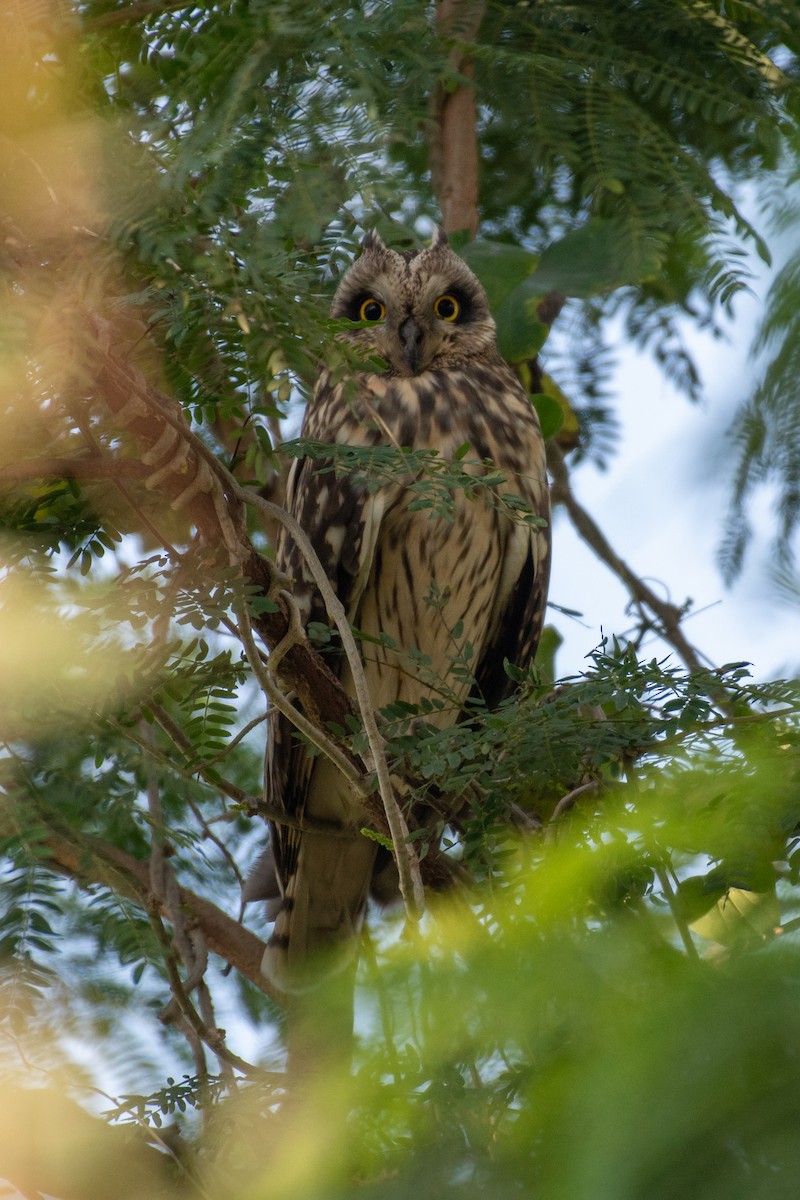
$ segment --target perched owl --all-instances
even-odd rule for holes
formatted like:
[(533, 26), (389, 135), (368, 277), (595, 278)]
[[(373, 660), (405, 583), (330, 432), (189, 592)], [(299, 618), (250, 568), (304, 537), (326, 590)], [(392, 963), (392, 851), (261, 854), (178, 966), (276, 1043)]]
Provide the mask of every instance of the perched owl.
[[(364, 474), (336, 472), (334, 460), (295, 460), (288, 481), (287, 507), (308, 534), (360, 640), (367, 682), (376, 709), (398, 700), (419, 704), (423, 698), (446, 695), (446, 704), (425, 714), (425, 720), (441, 728), (459, 721), (470, 692), (494, 706), (511, 690), (503, 659), (525, 668), (533, 659), (543, 620), (549, 571), (549, 527), (516, 519), (501, 495), (521, 497), (528, 509), (547, 520), (550, 511), (544, 447), (536, 414), (516, 376), (497, 352), (494, 324), (483, 287), (439, 231), (428, 250), (398, 253), (386, 247), (374, 232), (365, 238), (361, 255), (342, 280), (333, 301), (332, 315), (355, 323), (343, 337), (387, 366), (335, 382), (327, 371), (321, 374), (301, 432), (304, 438), (341, 446), (434, 449), (444, 461), (459, 457), (478, 476), (486, 459), (506, 480), (493, 490), (455, 488), (449, 513), (420, 505), (412, 474), (370, 488)], [(274, 930), (264, 958), (263, 971), (283, 991), (301, 990), (352, 959), (376, 869), (377, 844), (363, 836), (339, 837), (273, 824), (270, 844), (279, 886)], [(310, 758), (284, 718), (278, 718), (269, 752), (270, 799), (295, 816), (352, 824), (355, 801), (335, 768), (323, 757)], [(307, 621), (326, 621), (324, 608), (303, 558), (288, 535), (277, 544), (278, 566), (295, 580), (294, 591)], [(449, 674), (454, 659), (470, 645), (473, 677)], [(353, 695), (352, 679), (343, 655), (337, 668), (344, 688)]]

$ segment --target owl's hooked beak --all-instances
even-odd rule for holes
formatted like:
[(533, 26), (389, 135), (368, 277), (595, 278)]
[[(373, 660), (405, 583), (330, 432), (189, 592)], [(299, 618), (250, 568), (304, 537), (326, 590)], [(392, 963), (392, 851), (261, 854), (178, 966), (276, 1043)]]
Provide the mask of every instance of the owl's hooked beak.
[(403, 349), (403, 357), (411, 373), (416, 375), (419, 368), (421, 356), (421, 347), (423, 332), (419, 327), (413, 317), (409, 315), (399, 326), (399, 335)]

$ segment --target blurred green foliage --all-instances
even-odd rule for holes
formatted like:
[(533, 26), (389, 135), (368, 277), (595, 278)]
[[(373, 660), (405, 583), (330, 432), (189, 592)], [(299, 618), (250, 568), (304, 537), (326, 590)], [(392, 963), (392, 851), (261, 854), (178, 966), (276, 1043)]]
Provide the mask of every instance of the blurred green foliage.
[[(284, 1104), (282, 1010), (250, 977), (224, 973), (224, 946), (205, 972), (228, 1043), (251, 1067), (189, 1049), (178, 1026), (160, 1021), (174, 965), (145, 871), (160, 847), (181, 885), (235, 917), (242, 875), (264, 839), (248, 815), (260, 795), (267, 721), (230, 618), (237, 572), (206, 565), (178, 516), (136, 483), (137, 449), (108, 423), (79, 356), (85, 311), (114, 314), (154, 385), (177, 397), (197, 436), (248, 485), (269, 485), (293, 453), (331, 453), (289, 440), (321, 357), (337, 332), (326, 311), (333, 286), (372, 224), (399, 247), (420, 243), (438, 215), (428, 176), (429, 93), (459, 82), (429, 10), (415, 2), (356, 5), (257, 0), (183, 7), (90, 0), (76, 7), (2, 8), (0, 315), (0, 639), (4, 680), (0, 708), (0, 1173), (31, 1194), (122, 1196), (395, 1197), (778, 1197), (797, 1193), (800, 698), (794, 681), (752, 682), (744, 663), (693, 671), (637, 653), (638, 638), (609, 637), (577, 678), (557, 680), (557, 629), (510, 703), (441, 732), (427, 727), (425, 707), (384, 713), (389, 751), (474, 888), (438, 898), (413, 936), (395, 913), (376, 919), (359, 968), (355, 1073), (321, 1078), (301, 1103)], [(700, 380), (680, 337), (681, 320), (709, 328), (749, 280), (746, 252), (770, 253), (737, 201), (744, 189), (795, 179), (798, 5), (607, 0), (594, 4), (487, 4), (473, 57), (480, 108), (482, 238), (461, 249), (488, 286), (503, 346), (529, 385), (549, 437), (566, 430), (581, 456), (607, 462), (615, 436), (607, 323), (613, 317), (695, 398)], [(768, 368), (737, 428), (741, 455), (729, 551), (740, 564), (750, 490), (772, 472), (781, 482), (781, 548), (789, 547), (797, 509), (796, 263), (777, 279), (759, 344)], [(477, 486), (465, 463), (390, 451), (330, 460), (374, 485), (415, 474), (416, 504), (445, 514), (454, 488)], [(115, 475), (56, 477), (35, 465), (83, 453), (113, 462)], [(550, 289), (569, 295), (563, 334), (543, 322), (537, 304)], [(69, 1096), (108, 1118), (124, 1144), (70, 1105)]]

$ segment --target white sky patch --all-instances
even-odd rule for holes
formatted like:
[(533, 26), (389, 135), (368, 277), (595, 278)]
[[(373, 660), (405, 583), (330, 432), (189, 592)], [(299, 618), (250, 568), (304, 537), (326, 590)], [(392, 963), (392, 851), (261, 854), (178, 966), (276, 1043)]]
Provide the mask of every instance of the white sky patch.
[[(716, 562), (730, 496), (730, 473), (735, 454), (725, 435), (756, 374), (748, 352), (767, 286), (765, 281), (758, 297), (740, 296), (727, 340), (722, 342), (688, 327), (684, 335), (704, 380), (706, 403), (695, 406), (674, 388), (651, 359), (633, 350), (621, 352), (614, 384), (621, 439), (605, 473), (588, 464), (573, 474), (573, 488), (580, 503), (590, 512), (618, 554), (660, 595), (680, 606), (691, 596), (695, 613), (685, 622), (686, 637), (717, 666), (730, 661), (752, 661), (754, 677), (765, 678), (795, 673), (800, 666), (800, 607), (780, 603), (768, 580), (774, 557), (769, 553), (774, 523), (767, 489), (756, 495), (749, 509), (755, 532), (742, 575), (730, 589), (726, 588)], [(584, 669), (584, 656), (607, 634), (629, 630), (635, 622), (625, 614), (628, 592), (574, 532), (566, 516), (557, 512), (554, 527), (554, 560), (550, 596), (555, 603), (583, 612), (583, 624), (552, 611), (548, 618), (565, 638), (556, 661), (561, 676)], [(662, 656), (669, 648), (654, 636), (643, 647), (642, 654)]]

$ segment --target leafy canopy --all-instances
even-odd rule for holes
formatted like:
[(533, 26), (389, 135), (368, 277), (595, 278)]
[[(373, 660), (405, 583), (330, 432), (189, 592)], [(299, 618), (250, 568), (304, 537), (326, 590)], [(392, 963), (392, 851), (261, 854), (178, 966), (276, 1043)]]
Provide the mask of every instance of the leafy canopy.
[[(359, 972), (356, 1073), (324, 1079), (306, 1105), (280, 1113), (283, 1013), (258, 973), (263, 916), (237, 923), (241, 877), (264, 841), (259, 808), (270, 711), (248, 633), (281, 607), (248, 567), (268, 560), (275, 528), (241, 509), (239, 487), (276, 494), (291, 454), (311, 452), (368, 482), (408, 479), (418, 505), (445, 516), (455, 488), (477, 488), (472, 458), (329, 450), (291, 441), (322, 353), (334, 372), (351, 369), (327, 314), (329, 294), (371, 224), (399, 246), (420, 242), (439, 215), (428, 177), (433, 95), (463, 82), (426, 6), (254, 2), (181, 7), (100, 2), (6, 14), (0, 56), (0, 131), (3, 137), (0, 344), (1, 663), (0, 954), (1, 1170), (21, 1188), (59, 1195), (113, 1170), (120, 1195), (441, 1195), (654, 1196), (788, 1196), (797, 1178), (798, 693), (794, 682), (752, 683), (742, 662), (708, 670), (641, 651), (653, 617), (630, 577), (637, 629), (597, 647), (580, 677), (555, 682), (553, 655), (519, 677), (514, 700), (440, 733), (427, 727), (425, 706), (382, 714), (389, 755), (432, 816), (410, 835), (426, 866), (441, 835), (476, 887), (434, 902), (414, 939), (394, 914), (377, 923)], [(613, 315), (695, 396), (698, 373), (679, 341), (679, 320), (709, 324), (748, 282), (747, 251), (769, 255), (737, 196), (796, 158), (798, 6), (611, 0), (602, 4), (488, 4), (470, 53), (479, 103), (482, 237), (461, 249), (488, 287), (503, 349), (528, 385), (554, 452), (607, 459), (614, 438), (606, 320)], [(784, 481), (784, 545), (796, 522), (795, 400), (780, 389), (793, 370), (795, 265), (779, 279), (760, 342), (770, 364), (741, 421), (734, 562), (751, 481), (774, 469)], [(551, 328), (541, 304), (555, 293), (569, 298), (564, 335)], [(359, 752), (363, 726), (352, 713), (328, 734)], [(152, 1159), (118, 1127), (144, 1127), (161, 1148)], [(110, 1131), (71, 1106), (66, 1091), (111, 1119)], [(453, 655), (453, 674), (471, 672), (468, 645)], [(19, 1085), (48, 1084), (33, 1101)]]

